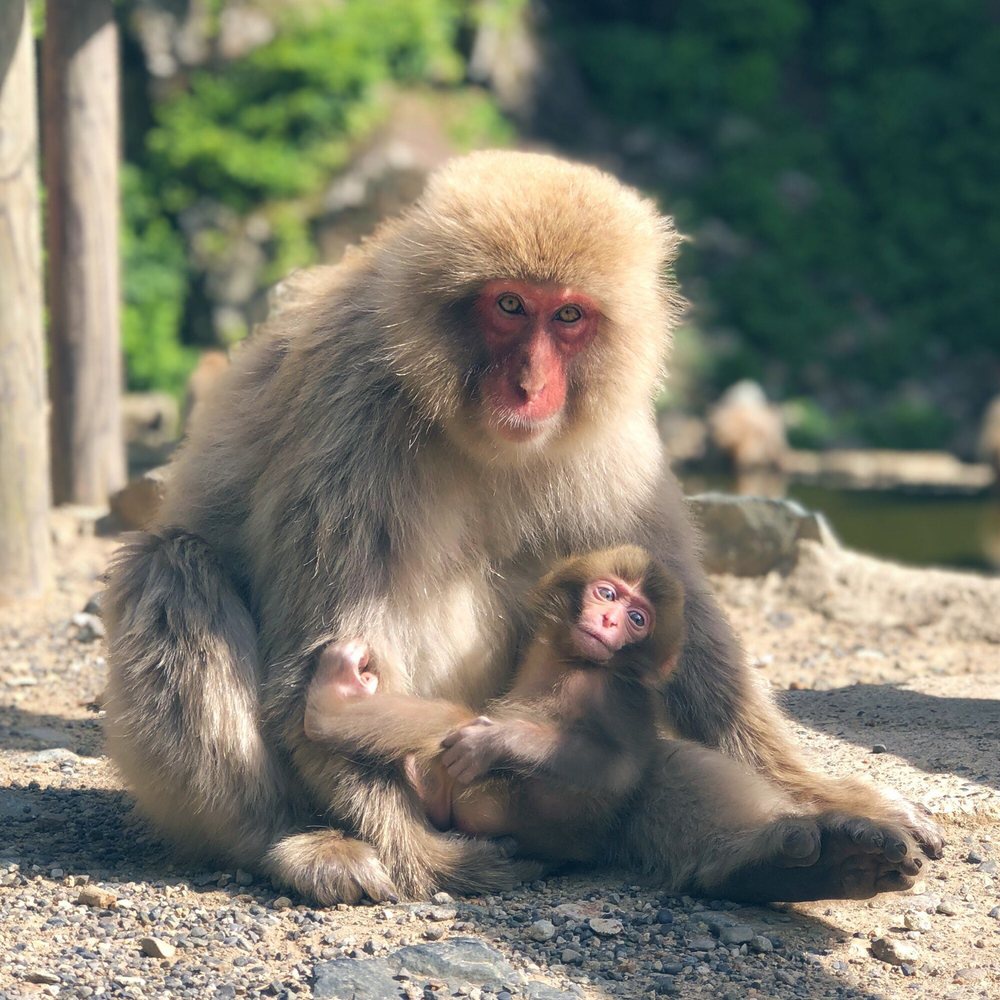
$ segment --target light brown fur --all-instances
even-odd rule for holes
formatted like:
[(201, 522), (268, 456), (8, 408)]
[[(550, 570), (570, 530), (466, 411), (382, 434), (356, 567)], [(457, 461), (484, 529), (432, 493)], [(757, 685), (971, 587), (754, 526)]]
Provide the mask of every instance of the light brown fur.
[[(112, 569), (108, 598), (110, 686), (106, 713), (109, 747), (144, 810), (171, 838), (209, 855), (267, 869), (280, 881), (321, 902), (398, 893), (421, 895), (437, 887), (492, 888), (523, 875), (487, 846), (439, 834), (424, 843), (399, 843), (392, 826), (398, 810), (409, 809), (398, 786), (353, 773), (302, 733), (304, 693), (317, 651), (330, 642), (359, 636), (371, 645), (388, 689), (480, 705), (503, 688), (524, 630), (515, 597), (553, 558), (630, 541), (642, 545), (682, 581), (686, 592), (687, 643), (666, 701), (678, 732), (757, 768), (791, 793), (810, 824), (828, 808), (870, 818), (871, 838), (896, 843), (912, 858), (917, 835), (933, 853), (941, 842), (932, 823), (867, 787), (825, 779), (796, 755), (784, 719), (752, 678), (704, 579), (678, 490), (660, 452), (652, 407), (681, 300), (665, 277), (679, 238), (652, 205), (599, 171), (531, 154), (483, 153), (455, 161), (432, 179), (422, 199), (321, 279), (238, 354), (197, 417), (177, 462), (157, 531), (123, 545)], [(580, 285), (602, 308), (600, 335), (569, 368), (567, 401), (552, 432), (522, 446), (499, 443), (483, 430), (476, 397), (485, 359), (468, 308), (482, 282), (499, 277)], [(653, 797), (636, 808), (619, 859), (652, 870), (671, 888), (698, 883), (689, 871), (712, 861), (710, 846), (692, 839), (676, 805)], [(730, 766), (720, 754), (669, 749), (656, 778), (683, 800), (716, 786), (706, 816), (732, 792), (710, 776)], [(820, 870), (835, 851), (825, 845), (821, 860), (803, 869), (819, 894), (858, 893)], [(472, 852), (482, 856), (480, 881), (450, 881)], [(884, 872), (898, 872), (897, 851), (870, 851)], [(824, 827), (824, 845), (846, 843), (837, 829)]]

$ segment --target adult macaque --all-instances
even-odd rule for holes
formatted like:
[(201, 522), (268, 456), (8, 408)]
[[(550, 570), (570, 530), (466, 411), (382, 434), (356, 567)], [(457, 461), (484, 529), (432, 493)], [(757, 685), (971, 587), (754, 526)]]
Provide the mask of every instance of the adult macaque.
[(308, 738), (322, 740), (349, 756), (396, 764), (408, 777), (429, 820), (437, 827), (479, 836), (516, 838), (519, 854), (553, 860), (595, 861), (606, 857), (612, 828), (653, 765), (664, 707), (658, 693), (679, 653), (683, 631), (683, 594), (681, 586), (636, 546), (624, 546), (563, 560), (535, 587), (528, 602), (532, 637), (509, 692), (486, 707), (490, 716), (479, 716), (468, 706), (397, 695), (371, 698), (378, 686), (360, 648), (327, 647), (321, 658), (306, 701), (305, 728)]
[(941, 849), (937, 827), (910, 806), (857, 781), (833, 780), (810, 768), (795, 750), (786, 723), (752, 676), (701, 572), (678, 490), (661, 453), (652, 406), (681, 301), (666, 275), (679, 238), (651, 204), (600, 171), (533, 154), (483, 153), (455, 161), (433, 177), (420, 201), (367, 242), (241, 351), (194, 423), (177, 461), (157, 530), (124, 545), (111, 572), (107, 606), (110, 676), (107, 710), (108, 746), (146, 814), (178, 844), (261, 871), (319, 902), (424, 894), (436, 888), (491, 888), (520, 874), (489, 842), (414, 830), (412, 793), (392, 775), (357, 770), (303, 733), (306, 690), (321, 649), (360, 640), (384, 690), (483, 705), (505, 687), (524, 628), (515, 599), (546, 565), (570, 553), (632, 542), (649, 550), (685, 587), (686, 642), (665, 700), (675, 730), (719, 752), (679, 745), (664, 753), (617, 840), (617, 861), (655, 870), (668, 885), (683, 884), (715, 859), (727, 871), (712, 886), (719, 895), (783, 875), (787, 844), (756, 844), (740, 872), (688, 823), (698, 809), (742, 809), (739, 795), (720, 803), (712, 774), (737, 758), (763, 773), (758, 789), (784, 788), (822, 849), (806, 855), (787, 897), (862, 895), (907, 885), (921, 844), (932, 856)]

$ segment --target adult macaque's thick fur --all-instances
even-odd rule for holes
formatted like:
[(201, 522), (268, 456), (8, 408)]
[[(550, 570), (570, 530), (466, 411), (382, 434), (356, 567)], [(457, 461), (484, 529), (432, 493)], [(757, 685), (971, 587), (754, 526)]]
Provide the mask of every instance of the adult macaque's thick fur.
[[(793, 748), (783, 718), (753, 681), (702, 574), (675, 482), (663, 461), (652, 405), (681, 301), (665, 278), (679, 238), (651, 204), (596, 170), (530, 154), (486, 153), (455, 161), (432, 179), (421, 201), (335, 267), (299, 284), (299, 296), (237, 355), (198, 415), (177, 460), (158, 530), (123, 545), (111, 570), (107, 617), (111, 677), (107, 705), (108, 745), (144, 812), (177, 843), (205, 854), (261, 869), (319, 902), (504, 886), (524, 875), (491, 844), (435, 833), (401, 839), (394, 818), (414, 805), (392, 778), (358, 770), (306, 740), (302, 729), (304, 694), (317, 651), (331, 641), (356, 638), (369, 644), (382, 688), (480, 705), (502, 688), (523, 635), (515, 596), (559, 555), (630, 542), (644, 546), (681, 580), (687, 593), (685, 651), (666, 698), (677, 731), (714, 749), (664, 749), (660, 791), (641, 799), (623, 831), (620, 859), (651, 871), (667, 888), (757, 894), (773, 858), (801, 865), (789, 893), (818, 896), (869, 893), (907, 883), (919, 839), (932, 854), (941, 845), (933, 825), (866, 786), (833, 782), (805, 765)], [(497, 277), (581, 289), (601, 307), (599, 334), (567, 367), (567, 402), (544, 435), (520, 444), (500, 441), (483, 425), (480, 391), (490, 367), (470, 306), (483, 284)], [(763, 815), (797, 810), (808, 817), (788, 835), (748, 833), (737, 848), (714, 840), (716, 811), (747, 810), (749, 829)], [(722, 755), (748, 763), (766, 775), (748, 795), (742, 770)]]

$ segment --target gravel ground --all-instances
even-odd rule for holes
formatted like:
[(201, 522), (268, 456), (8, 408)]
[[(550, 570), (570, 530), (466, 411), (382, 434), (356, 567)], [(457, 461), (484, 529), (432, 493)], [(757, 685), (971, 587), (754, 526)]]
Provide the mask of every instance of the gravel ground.
[[(864, 772), (933, 807), (945, 820), (951, 846), (913, 891), (865, 902), (747, 908), (725, 902), (666, 897), (620, 873), (552, 878), (501, 896), (321, 910), (302, 905), (246, 872), (209, 870), (177, 862), (130, 811), (128, 800), (102, 751), (99, 716), (93, 703), (106, 678), (99, 621), (83, 612), (115, 542), (88, 535), (85, 521), (63, 512), (57, 521), (58, 585), (46, 602), (0, 607), (0, 867), (0, 997), (222, 997), (245, 996), (534, 998), (609, 997), (994, 997), (1000, 995), (1000, 687), (994, 631), (1000, 618), (1000, 581), (901, 570), (855, 556), (808, 550), (790, 577), (759, 580), (716, 579), (716, 585), (756, 667), (775, 688), (800, 727), (801, 738), (833, 773)], [(872, 594), (893, 611), (889, 625), (873, 609)]]

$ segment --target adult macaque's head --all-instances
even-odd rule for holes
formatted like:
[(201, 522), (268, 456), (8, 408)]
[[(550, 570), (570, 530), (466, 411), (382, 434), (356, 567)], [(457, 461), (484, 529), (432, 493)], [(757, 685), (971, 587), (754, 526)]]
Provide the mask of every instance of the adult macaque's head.
[(603, 432), (629, 412), (647, 412), (662, 376), (670, 331), (682, 303), (665, 272), (680, 242), (670, 222), (659, 215), (654, 205), (604, 172), (541, 155), (484, 152), (456, 160), (432, 177), (417, 205), (377, 234), (375, 260), (392, 295), (379, 312), (397, 368), (420, 411), (440, 423), (463, 450), (488, 460), (518, 461), (559, 441)]

